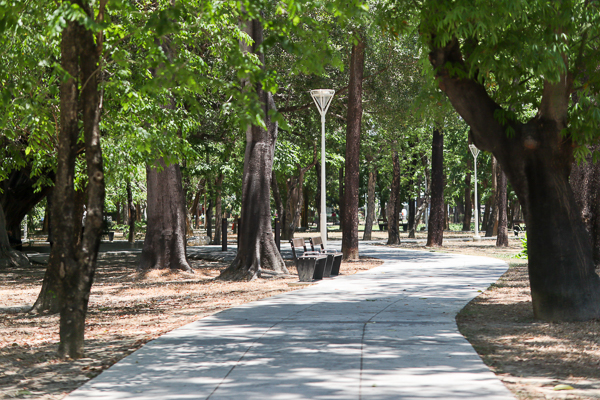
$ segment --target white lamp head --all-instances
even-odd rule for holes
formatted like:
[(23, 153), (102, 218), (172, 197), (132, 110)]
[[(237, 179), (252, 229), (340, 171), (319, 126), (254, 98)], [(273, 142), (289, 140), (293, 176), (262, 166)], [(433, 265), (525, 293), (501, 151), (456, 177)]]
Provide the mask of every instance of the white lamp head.
[(469, 147), (471, 152), (476, 159), (480, 151), (474, 144), (470, 144)]
[(321, 115), (324, 115), (327, 111), (328, 108), (335, 93), (335, 90), (327, 89), (316, 89), (310, 91), (312, 97)]

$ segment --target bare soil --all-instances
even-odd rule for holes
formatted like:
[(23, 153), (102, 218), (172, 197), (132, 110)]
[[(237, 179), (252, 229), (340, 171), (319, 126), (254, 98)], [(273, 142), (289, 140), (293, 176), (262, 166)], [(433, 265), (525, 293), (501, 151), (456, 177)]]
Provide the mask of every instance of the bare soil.
[[(233, 306), (301, 288), (292, 284), (298, 281), (297, 272), (290, 261), (286, 262), (291, 273), (297, 276), (280, 279), (260, 279), (250, 282), (230, 282), (213, 279), (229, 264), (220, 261), (190, 260), (195, 273), (161, 271), (137, 272), (139, 253), (100, 253), (96, 276), (90, 300), (86, 331), (86, 357), (78, 360), (61, 360), (56, 357), (58, 338), (58, 315), (32, 315), (22, 311), (34, 303), (41, 287), (45, 266), (33, 264), (32, 268), (7, 270), (0, 270), (0, 399), (24, 398), (31, 399), (61, 399), (70, 392), (149, 341), (176, 328)], [(341, 274), (345, 275), (367, 270), (382, 264), (379, 260), (364, 258), (359, 261), (342, 263)]]

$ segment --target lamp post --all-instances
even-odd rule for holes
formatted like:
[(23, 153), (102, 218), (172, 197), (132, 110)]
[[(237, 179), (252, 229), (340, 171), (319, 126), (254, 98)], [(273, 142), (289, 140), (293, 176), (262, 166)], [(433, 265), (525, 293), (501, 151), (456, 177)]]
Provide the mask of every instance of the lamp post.
[(475, 208), (474, 206), (475, 231), (474, 240), (479, 240), (480, 238), (478, 227), (479, 220), (478, 219), (478, 215), (479, 207), (478, 203), (477, 186), (477, 157), (480, 151), (474, 144), (470, 144), (469, 147), (472, 154), (474, 158), (474, 198)]
[(321, 116), (322, 133), (321, 154), (321, 203), (320, 224), (320, 228), (323, 245), (325, 246), (327, 242), (326, 209), (326, 192), (325, 179), (326, 175), (325, 170), (325, 116), (335, 92), (334, 90), (326, 89), (316, 89), (310, 91), (312, 97)]

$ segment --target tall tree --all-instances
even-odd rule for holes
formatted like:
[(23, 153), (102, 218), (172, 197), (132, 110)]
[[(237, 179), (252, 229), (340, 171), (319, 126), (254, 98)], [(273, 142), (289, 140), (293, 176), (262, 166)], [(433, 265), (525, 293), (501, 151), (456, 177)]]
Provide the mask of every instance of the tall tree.
[[(271, 112), (277, 110), (271, 94), (262, 88), (262, 84), (258, 83), (254, 88), (261, 108), (266, 128), (256, 125), (248, 126), (246, 132), (246, 148), (245, 152), (242, 195), (241, 230), (239, 236), (238, 251), (236, 257), (227, 269), (220, 274), (220, 279), (245, 280), (251, 280), (261, 276), (262, 272), (267, 269), (267, 273), (280, 274), (289, 273), (278, 251), (273, 237), (271, 225), (270, 196), (274, 151), (277, 135), (277, 123), (270, 118)], [(253, 41), (253, 44), (241, 43), (243, 49), (256, 55), (264, 66), (264, 56), (259, 50), (263, 40), (263, 29), (262, 24), (257, 18), (249, 21), (245, 21), (243, 29)]]
[[(62, 32), (61, 45), (61, 66), (68, 76), (60, 85), (60, 127), (56, 186), (53, 192), (52, 213), (54, 245), (51, 252), (49, 264), (40, 298), (50, 295), (45, 290), (49, 288), (56, 290), (51, 294), (57, 298), (60, 315), (60, 340), (58, 354), (62, 357), (81, 358), (83, 354), (85, 320), (91, 286), (93, 281), (103, 221), (104, 191), (104, 178), (99, 126), (101, 101), (98, 89), (98, 78), (99, 58), (102, 47), (102, 33), (97, 37), (76, 20), (69, 20)], [(78, 112), (82, 108), (83, 128), (87, 169), (87, 211), (85, 219), (85, 229), (81, 241), (74, 240), (74, 235), (81, 232), (81, 220), (74, 203), (75, 196), (74, 181), (79, 123)], [(94, 21), (94, 13), (87, 1), (69, 1), (83, 11), (88, 22)], [(100, 3), (97, 20), (103, 20), (106, 2)]]
[(443, 239), (444, 221), (444, 172), (443, 168), (444, 154), (444, 137), (439, 128), (433, 130), (432, 147), (431, 180), (431, 199), (430, 214), (428, 224), (428, 233), (426, 246), (430, 247), (435, 246), (442, 246)]
[[(584, 226), (578, 213), (572, 211), (578, 209), (569, 181), (575, 146), (598, 136), (593, 128), (600, 118), (595, 100), (600, 80), (596, 57), (600, 26), (598, 4), (586, 1), (530, 2), (498, 2), (475, 6), (471, 3), (449, 3), (432, 0), (424, 3), (421, 31), (430, 48), (429, 56), (440, 88), (445, 92), (454, 107), (472, 129), (474, 143), (480, 149), (492, 152), (504, 170), (521, 204), (528, 230), (529, 271), (534, 317), (544, 320), (582, 320), (600, 317), (600, 278), (595, 272), (592, 249)], [(513, 94), (513, 102), (521, 108), (532, 107), (538, 112), (523, 122), (508, 108), (500, 105), (493, 95), (501, 92)], [(568, 108), (573, 91), (586, 98), (586, 107)], [(515, 80), (529, 83), (529, 93), (513, 86)], [(494, 74), (494, 92), (490, 91), (488, 76)], [(495, 62), (499, 59), (516, 61), (500, 65)], [(460, 16), (452, 17), (456, 7), (461, 7)]]
[(345, 168), (343, 220), (342, 225), (343, 230), (342, 241), (343, 260), (355, 260), (359, 259), (358, 238), (358, 214), (359, 192), (359, 169), (361, 124), (363, 111), (362, 106), (362, 85), (364, 70), (366, 44), (362, 33), (357, 35), (356, 42), (352, 47), (350, 62), (350, 77), (348, 93), (348, 104), (346, 138), (346, 147)]

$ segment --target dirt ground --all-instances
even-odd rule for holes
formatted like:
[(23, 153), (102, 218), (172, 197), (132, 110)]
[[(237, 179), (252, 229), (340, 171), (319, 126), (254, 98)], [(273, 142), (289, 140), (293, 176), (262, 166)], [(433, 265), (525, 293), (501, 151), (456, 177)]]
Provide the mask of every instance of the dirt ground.
[[(223, 262), (200, 260), (190, 260), (195, 273), (153, 271), (144, 274), (136, 271), (139, 253), (100, 253), (96, 276), (90, 300), (86, 331), (86, 357), (75, 361), (64, 361), (57, 358), (59, 316), (36, 316), (21, 312), (25, 305), (32, 305), (39, 292), (45, 269), (45, 265), (33, 264), (32, 268), (0, 271), (0, 399), (24, 398), (31, 399), (60, 399), (110, 366), (151, 340), (176, 328), (217, 312), (240, 304), (301, 288), (291, 285), (299, 280), (293, 262), (287, 262), (290, 273), (297, 276), (281, 279), (258, 279), (252, 282), (226, 282), (213, 279), (229, 264)], [(340, 275), (352, 274), (381, 265), (382, 261), (364, 258), (357, 262), (343, 262)]]

